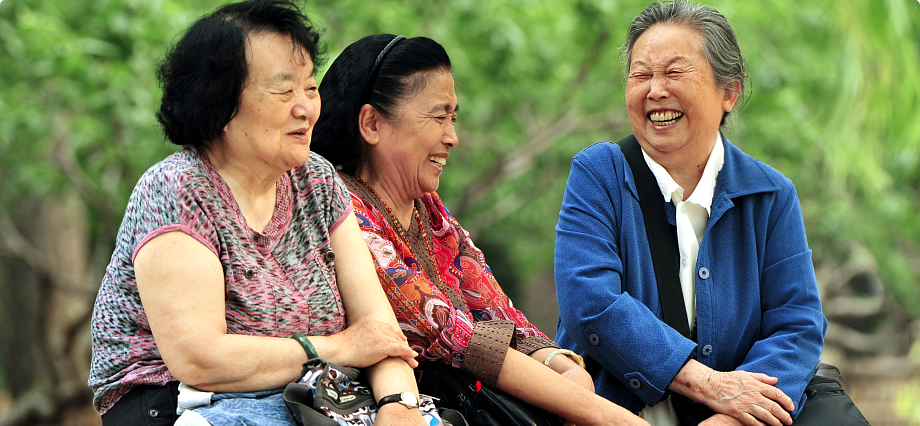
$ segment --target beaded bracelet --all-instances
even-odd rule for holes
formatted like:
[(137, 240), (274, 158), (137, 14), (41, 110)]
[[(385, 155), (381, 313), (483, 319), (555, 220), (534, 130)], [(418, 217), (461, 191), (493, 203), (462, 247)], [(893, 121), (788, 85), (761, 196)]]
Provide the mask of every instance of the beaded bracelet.
[(574, 362), (582, 368), (585, 368), (585, 364), (582, 357), (576, 353), (570, 350), (566, 349), (557, 349), (553, 351), (545, 358), (544, 365), (549, 366), (551, 359), (557, 355), (564, 355), (570, 358)]
[(304, 334), (300, 333), (297, 333), (291, 336), (291, 338), (297, 341), (303, 348), (307, 355), (308, 359), (320, 358), (316, 350), (308, 338)]

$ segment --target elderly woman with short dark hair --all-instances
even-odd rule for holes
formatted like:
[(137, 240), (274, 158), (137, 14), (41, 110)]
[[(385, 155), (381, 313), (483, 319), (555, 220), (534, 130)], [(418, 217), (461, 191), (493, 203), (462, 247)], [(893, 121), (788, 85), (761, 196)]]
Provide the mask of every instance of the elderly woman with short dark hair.
[[(305, 361), (316, 356), (342, 366), (365, 367), (373, 392), (381, 396), (416, 387), (412, 370), (417, 363), (378, 284), (369, 253), (357, 227), (347, 190), (328, 161), (310, 151), (311, 135), (322, 107), (314, 75), (323, 55), (318, 32), (292, 2), (281, 0), (256, 0), (226, 5), (193, 24), (166, 57), (158, 74), (164, 91), (158, 118), (168, 139), (183, 148), (149, 169), (139, 181), (129, 201), (112, 258), (99, 289), (92, 320), (93, 354), (89, 383), (104, 425), (162, 425), (176, 422), (179, 381), (193, 391), (212, 392), (220, 397), (207, 397), (202, 406), (189, 405), (200, 423), (239, 424), (295, 424), (280, 395), (284, 386), (298, 378)], [(421, 413), (381, 406), (376, 425), (424, 425)], [(262, 409), (227, 402), (256, 401)]]
[[(746, 73), (741, 52), (729, 23), (716, 9), (683, 0), (649, 5), (631, 24), (624, 50), (627, 78), (625, 95), (628, 115), (637, 144), (635, 162), (626, 163), (627, 144), (597, 143), (574, 157), (560, 213), (555, 250), (555, 279), (560, 311), (557, 342), (584, 355), (599, 394), (638, 413), (654, 425), (696, 424), (715, 425), (791, 424), (807, 400), (803, 392), (818, 364), (827, 323), (823, 316), (799, 202), (792, 182), (775, 170), (743, 153), (719, 131), (743, 94)], [(653, 263), (641, 201), (661, 210), (668, 223), (662, 240), (672, 239), (674, 261), (681, 299), (665, 314), (666, 298), (659, 296), (657, 264)], [(650, 199), (637, 194), (639, 170), (649, 168)], [(686, 328), (686, 335), (670, 327), (663, 319), (673, 312)]]

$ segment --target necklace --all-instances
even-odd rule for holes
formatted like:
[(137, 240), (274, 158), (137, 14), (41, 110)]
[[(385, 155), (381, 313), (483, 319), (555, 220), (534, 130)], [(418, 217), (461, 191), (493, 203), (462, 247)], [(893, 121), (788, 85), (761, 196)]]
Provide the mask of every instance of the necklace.
[[(386, 210), (388, 214), (388, 221), (395, 229), (405, 246), (415, 255), (413, 248), (406, 231), (402, 226), (389, 206), (370, 185), (357, 176), (353, 176), (355, 180), (367, 189), (379, 200)], [(433, 255), (432, 247), (425, 227), (424, 226), (417, 207), (413, 204), (413, 212), (423, 239), (430, 263), (434, 268), (436, 284), (438, 288), (444, 291), (437, 260)]]

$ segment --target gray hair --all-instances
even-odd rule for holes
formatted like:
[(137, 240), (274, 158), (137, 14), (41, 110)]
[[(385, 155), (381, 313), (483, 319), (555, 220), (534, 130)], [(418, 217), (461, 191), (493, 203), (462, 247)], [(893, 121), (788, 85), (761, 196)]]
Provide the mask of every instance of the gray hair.
[[(696, 31), (701, 35), (702, 41), (701, 50), (713, 70), (717, 83), (723, 88), (734, 91), (734, 82), (740, 83), (739, 99), (744, 99), (747, 74), (743, 58), (733, 30), (725, 17), (714, 7), (694, 3), (689, 0), (674, 0), (666, 3), (658, 1), (645, 8), (631, 23), (627, 35), (627, 41), (621, 49), (623, 67), (627, 76), (630, 70), (632, 50), (639, 37), (647, 30), (656, 24), (665, 23), (683, 25)], [(729, 113), (725, 112), (719, 125), (724, 125)]]

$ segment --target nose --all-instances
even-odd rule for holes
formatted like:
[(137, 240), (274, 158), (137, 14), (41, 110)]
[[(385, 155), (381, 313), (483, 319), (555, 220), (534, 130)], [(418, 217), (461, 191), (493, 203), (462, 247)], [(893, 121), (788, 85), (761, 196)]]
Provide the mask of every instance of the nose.
[(457, 135), (454, 122), (450, 121), (448, 128), (442, 138), (442, 143), (447, 146), (451, 148), (456, 147), (459, 143), (459, 139)]
[(668, 85), (668, 80), (665, 76), (661, 75), (656, 75), (651, 78), (649, 82), (649, 91), (647, 97), (651, 100), (659, 100), (667, 98), (669, 96)]
[(302, 93), (298, 94), (291, 112), (296, 119), (309, 120), (313, 117), (317, 116), (321, 106), (321, 101), (318, 92), (313, 93)]

